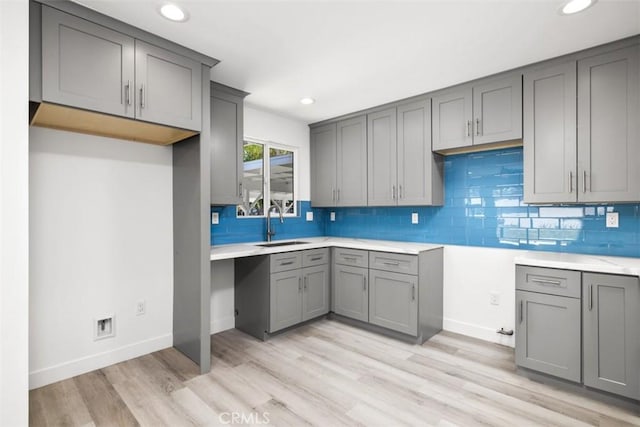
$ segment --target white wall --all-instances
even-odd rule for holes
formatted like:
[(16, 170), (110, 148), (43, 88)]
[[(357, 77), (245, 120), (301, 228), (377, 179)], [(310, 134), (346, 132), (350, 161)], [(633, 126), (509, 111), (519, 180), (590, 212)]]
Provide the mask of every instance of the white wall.
[[(32, 127), (30, 133), (30, 348), (29, 356), (30, 384), (33, 388), (172, 345), (173, 279), (172, 190), (172, 148)], [(93, 341), (93, 326), (95, 317), (114, 314), (116, 337)], [(147, 314), (135, 316), (136, 302), (145, 300)]]
[[(502, 327), (506, 329), (515, 329), (515, 273), (514, 258), (524, 253), (518, 250), (457, 246), (446, 246), (444, 254), (444, 329), (450, 331), (514, 347), (514, 336), (509, 337), (497, 334), (496, 331)], [(499, 305), (491, 305), (489, 299), (491, 291), (499, 294)]]
[(0, 0), (0, 244), (0, 426), (28, 426), (28, 262), (28, 80), (28, 0)]
[[(246, 105), (244, 111), (244, 136), (291, 146), (298, 148), (298, 167), (296, 176), (298, 196), (299, 200), (310, 200), (309, 149), (309, 128), (305, 123)], [(235, 327), (233, 288), (234, 284), (234, 264), (232, 260), (227, 260), (212, 263), (211, 312), (211, 332), (214, 333)]]
[(301, 121), (281, 116), (274, 113), (248, 106), (244, 106), (244, 136), (288, 145), (294, 147), (298, 147), (298, 168), (296, 177), (298, 184), (298, 189), (299, 193), (297, 197), (300, 200), (310, 200), (309, 147), (309, 129), (307, 124)]

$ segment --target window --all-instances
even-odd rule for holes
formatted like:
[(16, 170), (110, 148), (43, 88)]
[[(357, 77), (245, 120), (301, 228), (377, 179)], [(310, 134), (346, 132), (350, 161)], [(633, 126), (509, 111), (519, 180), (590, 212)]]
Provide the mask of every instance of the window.
[(265, 215), (264, 207), (269, 205), (272, 210), (272, 214), (280, 214), (290, 216), (296, 216), (296, 205), (294, 195), (294, 161), (296, 153), (294, 149), (269, 142), (249, 139), (244, 141), (243, 152), (242, 204), (237, 206), (237, 217), (253, 217)]

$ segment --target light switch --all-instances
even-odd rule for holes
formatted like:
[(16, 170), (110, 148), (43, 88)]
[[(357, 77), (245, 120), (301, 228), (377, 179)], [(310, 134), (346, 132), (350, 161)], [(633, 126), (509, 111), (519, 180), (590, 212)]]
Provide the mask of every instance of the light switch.
[(415, 213), (415, 212), (411, 214), (411, 223), (414, 224), (418, 224), (419, 222), (419, 218), (418, 213)]
[(309, 211), (307, 212), (306, 213), (306, 221), (313, 221), (313, 211)]
[(217, 212), (212, 212), (211, 215), (211, 223), (212, 225), (216, 225), (219, 224), (219, 213)]
[(334, 222), (336, 221), (336, 217), (335, 212), (330, 212), (330, 221)]

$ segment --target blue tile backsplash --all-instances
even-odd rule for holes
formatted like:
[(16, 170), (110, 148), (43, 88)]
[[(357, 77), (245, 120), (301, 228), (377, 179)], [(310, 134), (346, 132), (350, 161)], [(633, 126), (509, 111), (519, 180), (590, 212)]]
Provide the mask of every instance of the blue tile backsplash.
[[(523, 203), (523, 165), (522, 148), (510, 148), (477, 153), (454, 155), (445, 158), (445, 204), (441, 207), (378, 207), (311, 209), (309, 202), (300, 202), (301, 218), (287, 218), (284, 225), (274, 219), (278, 239), (318, 236), (322, 235), (463, 245), (636, 257), (640, 256), (640, 204), (541, 206), (529, 206)], [(235, 219), (235, 207), (218, 208), (211, 209), (221, 213), (220, 225), (212, 226), (212, 244), (263, 240), (265, 223), (264, 219)], [(619, 212), (619, 228), (605, 228), (605, 215), (607, 211)], [(306, 222), (304, 217), (307, 210), (314, 210), (314, 222)], [(411, 216), (414, 212), (419, 214), (419, 224), (411, 224)], [(336, 214), (336, 222), (329, 221), (331, 210)]]

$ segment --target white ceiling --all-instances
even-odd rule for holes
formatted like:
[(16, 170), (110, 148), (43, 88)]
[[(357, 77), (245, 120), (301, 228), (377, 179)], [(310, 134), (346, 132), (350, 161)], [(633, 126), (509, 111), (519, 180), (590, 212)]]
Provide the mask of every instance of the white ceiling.
[[(640, 0), (601, 0), (585, 12), (571, 16), (561, 16), (558, 12), (563, 0), (419, 0), (409, 1), (323, 0), (178, 0), (172, 1), (187, 9), (191, 17), (187, 23), (171, 23), (156, 12), (164, 0), (76, 0), (81, 4), (221, 60), (210, 76), (218, 82), (250, 92), (246, 103), (310, 123), (448, 86), (534, 62), (640, 33)], [(299, 99), (306, 96), (315, 97), (316, 103), (308, 106), (300, 105)]]

